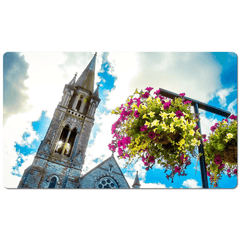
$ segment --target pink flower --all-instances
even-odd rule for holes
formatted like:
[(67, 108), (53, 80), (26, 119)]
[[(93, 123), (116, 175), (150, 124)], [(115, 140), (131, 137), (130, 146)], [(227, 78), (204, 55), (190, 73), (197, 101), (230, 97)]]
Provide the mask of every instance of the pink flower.
[(233, 120), (236, 120), (237, 118), (237, 116), (233, 115), (232, 114), (229, 118)]
[(121, 141), (122, 143), (123, 149), (124, 149), (127, 147), (125, 146), (131, 143), (131, 138), (129, 137), (123, 137)]
[(149, 92), (145, 92), (142, 96), (144, 98), (148, 98), (149, 96)]
[(183, 97), (187, 94), (183, 93), (178, 94), (182, 97)]
[(110, 150), (114, 152), (116, 151), (116, 147), (114, 145), (110, 144), (108, 145), (109, 149)]
[(164, 110), (168, 109), (169, 108), (171, 104), (171, 99), (170, 101), (164, 104)]
[(154, 88), (151, 87), (147, 87), (145, 90), (149, 92)]
[(209, 176), (210, 178), (210, 175), (211, 177), (210, 172), (207, 171), (207, 176)]
[(143, 131), (141, 132), (146, 131), (147, 131), (147, 125), (142, 126), (140, 127), (140, 131)]
[(206, 139), (206, 134), (204, 134), (202, 135), (203, 139)]
[(123, 140), (119, 140), (118, 143), (117, 142), (119, 149), (121, 146), (124, 150), (126, 147), (125, 142)]
[(138, 118), (140, 114), (137, 110), (134, 112), (134, 116), (137, 118)]
[(155, 90), (154, 94), (159, 95), (160, 93), (160, 89), (156, 91)]
[(191, 101), (183, 101), (183, 104), (191, 104), (193, 102)]
[(181, 167), (175, 166), (175, 169), (174, 169), (176, 173), (179, 173), (180, 174)]
[(213, 132), (218, 128), (215, 126), (213, 126), (209, 129)]
[(150, 155), (149, 160), (148, 162), (155, 163), (155, 159), (152, 155), (151, 157)]
[(123, 152), (124, 151), (120, 148), (118, 148), (118, 152), (119, 156), (122, 156)]
[(169, 179), (170, 175), (166, 174), (166, 178)]
[(226, 164), (220, 164), (219, 169), (222, 169), (225, 165)]
[(227, 169), (227, 173), (230, 173), (231, 170), (229, 169)]
[(181, 162), (183, 163), (184, 159), (184, 155), (183, 153), (180, 157)]
[(175, 112), (176, 116), (179, 118), (182, 116), (184, 116), (184, 114), (179, 110)]
[(138, 98), (136, 99), (137, 103), (138, 108), (139, 106), (141, 103), (141, 102), (140, 98)]
[(222, 163), (221, 157), (216, 157), (214, 160), (214, 162), (218, 165)]
[(131, 98), (130, 101), (128, 103), (129, 107), (133, 102), (133, 100)]
[(237, 175), (237, 169), (234, 169), (233, 173)]
[(149, 132), (148, 137), (152, 139), (154, 139), (156, 135), (154, 132)]

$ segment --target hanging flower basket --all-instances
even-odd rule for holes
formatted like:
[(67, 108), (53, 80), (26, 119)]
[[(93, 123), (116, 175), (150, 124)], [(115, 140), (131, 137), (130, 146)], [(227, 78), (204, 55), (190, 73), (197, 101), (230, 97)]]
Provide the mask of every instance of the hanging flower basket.
[(231, 115), (229, 119), (223, 119), (221, 122), (217, 123), (211, 127), (212, 135), (211, 133), (208, 139), (204, 136), (204, 146), (205, 158), (207, 170), (207, 174), (210, 178), (211, 186), (214, 187), (219, 187), (219, 180), (221, 179), (222, 173), (226, 173), (229, 177), (237, 175), (237, 116)]
[(112, 126), (113, 141), (109, 144), (109, 149), (113, 151), (117, 151), (120, 158), (126, 159), (126, 166), (141, 159), (147, 170), (153, 167), (154, 164), (158, 164), (165, 168), (166, 173), (169, 169), (170, 173), (165, 176), (173, 180), (175, 174), (186, 176), (185, 169), (191, 162), (191, 155), (196, 156), (195, 150), (196, 146), (200, 145), (201, 134), (199, 132), (197, 124), (198, 119), (190, 112), (191, 101), (186, 101), (183, 93), (173, 100), (170, 100), (160, 94), (160, 89), (151, 94), (152, 88), (148, 87), (143, 91), (139, 92), (136, 90), (134, 94), (127, 99), (126, 103), (112, 111), (112, 114), (120, 115), (118, 119)]

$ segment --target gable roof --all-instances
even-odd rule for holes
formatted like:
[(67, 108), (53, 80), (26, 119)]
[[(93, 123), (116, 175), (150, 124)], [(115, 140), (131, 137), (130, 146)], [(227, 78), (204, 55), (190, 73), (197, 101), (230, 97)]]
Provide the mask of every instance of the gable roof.
[(129, 188), (131, 188), (128, 183), (117, 162), (113, 155), (112, 155), (101, 163), (99, 164), (88, 172), (82, 176), (81, 177), (82, 180), (84, 178), (92, 172), (99, 168), (103, 169), (107, 171), (108, 171), (109, 167), (109, 163), (111, 162), (113, 166), (113, 169), (111, 173), (113, 174), (117, 174), (122, 176), (127, 184)]

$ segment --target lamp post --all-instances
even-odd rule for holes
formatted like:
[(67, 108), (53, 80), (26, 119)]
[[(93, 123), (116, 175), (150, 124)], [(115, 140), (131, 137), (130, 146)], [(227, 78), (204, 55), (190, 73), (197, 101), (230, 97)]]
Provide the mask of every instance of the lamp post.
[[(187, 97), (183, 97), (188, 101), (191, 101), (194, 108), (194, 111), (196, 115), (199, 115), (199, 108), (212, 113), (217, 114), (224, 117), (229, 117), (231, 113), (229, 112), (215, 107), (201, 102)], [(208, 188), (208, 183), (206, 169), (205, 159), (203, 146), (202, 139), (199, 148), (199, 153), (201, 154), (200, 161), (200, 166), (202, 183), (202, 187), (204, 188)], [(161, 95), (165, 96), (165, 97), (173, 99), (180, 96), (177, 94), (161, 88), (159, 88)], [(201, 133), (200, 119), (199, 117), (198, 125), (199, 131), (201, 135)]]

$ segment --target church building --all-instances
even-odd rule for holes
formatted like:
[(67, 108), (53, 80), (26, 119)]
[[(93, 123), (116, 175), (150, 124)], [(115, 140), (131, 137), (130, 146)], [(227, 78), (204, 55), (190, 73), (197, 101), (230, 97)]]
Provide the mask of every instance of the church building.
[[(108, 158), (87, 173), (83, 175), (81, 173), (85, 158), (88, 143), (91, 131), (94, 124), (94, 118), (96, 109), (101, 101), (99, 97), (99, 85), (95, 91), (94, 90), (95, 67), (97, 54), (96, 56), (96, 52), (92, 59), (86, 68), (77, 80), (77, 73), (72, 80), (64, 87), (62, 99), (56, 108), (51, 122), (47, 132), (39, 147), (33, 162), (24, 172), (24, 173), (17, 188), (101, 188), (130, 188), (130, 187), (124, 176), (113, 155)], [(141, 188), (137, 172), (135, 178), (132, 188)]]

